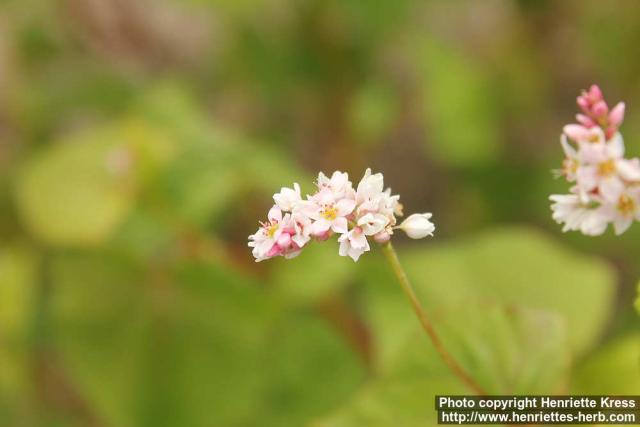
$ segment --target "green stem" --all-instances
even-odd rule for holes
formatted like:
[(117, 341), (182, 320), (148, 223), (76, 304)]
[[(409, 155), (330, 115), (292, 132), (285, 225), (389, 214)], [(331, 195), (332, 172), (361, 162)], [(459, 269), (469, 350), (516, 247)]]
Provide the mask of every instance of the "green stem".
[(445, 363), (449, 368), (458, 378), (478, 395), (487, 395), (486, 391), (459, 365), (443, 344), (433, 325), (422, 306), (403, 268), (391, 243), (387, 241), (382, 247), (384, 253), (405, 294), (409, 299), (416, 314), (424, 330), (430, 339), (435, 348)]

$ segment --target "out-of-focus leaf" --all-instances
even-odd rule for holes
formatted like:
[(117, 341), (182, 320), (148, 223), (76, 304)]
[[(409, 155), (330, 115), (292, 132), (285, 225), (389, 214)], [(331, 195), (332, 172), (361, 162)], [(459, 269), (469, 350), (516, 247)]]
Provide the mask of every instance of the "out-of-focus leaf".
[[(238, 274), (217, 266), (186, 265), (173, 272), (156, 265), (157, 271), (144, 272), (103, 254), (92, 258), (67, 257), (58, 263), (57, 272), (56, 322), (61, 350), (69, 373), (103, 419), (111, 425), (197, 426), (208, 425), (280, 425), (290, 416), (301, 423), (309, 418), (330, 410), (353, 391), (362, 377), (362, 369), (347, 345), (322, 322), (312, 316), (286, 312), (256, 284)], [(81, 279), (83, 286), (75, 285)]]
[[(531, 229), (514, 227), (487, 231), (478, 235), (433, 248), (403, 252), (400, 258), (427, 309), (435, 315), (450, 306), (462, 306), (472, 301), (486, 301), (539, 309), (558, 315), (565, 321), (570, 334), (568, 338), (572, 357), (581, 355), (592, 346), (601, 333), (612, 303), (614, 278), (611, 268), (601, 261), (570, 252), (542, 234)], [(372, 260), (367, 276), (366, 299), (365, 306), (369, 313), (381, 353), (380, 363), (391, 357), (413, 328), (411, 314), (405, 309), (403, 295), (392, 289), (398, 285), (385, 264)]]
[(270, 426), (291, 426), (306, 425), (310, 419), (320, 416), (340, 406), (347, 399), (351, 397), (363, 380), (364, 374), (362, 363), (357, 359), (356, 354), (348, 349), (343, 339), (335, 334), (326, 322), (308, 314), (291, 314), (284, 317), (274, 328), (281, 331), (274, 339), (267, 354), (267, 386), (262, 409), (257, 412), (253, 425)]
[(141, 101), (136, 109), (159, 129), (171, 136), (183, 150), (162, 178), (160, 184), (162, 197), (167, 201), (166, 210), (174, 210), (180, 218), (197, 225), (204, 225), (228, 210), (233, 211), (238, 203), (242, 203), (248, 191), (255, 189), (272, 191), (287, 183), (292, 183), (296, 176), (294, 168), (282, 153), (260, 144), (242, 138), (202, 114), (192, 98), (178, 87), (167, 84), (150, 91)]
[(424, 74), (422, 98), (424, 103), (423, 108), (428, 118), (427, 139), (428, 149), (442, 161), (453, 166), (471, 166), (490, 162), (498, 158), (500, 148), (499, 113), (492, 94), (490, 83), (479, 63), (475, 63), (468, 55), (433, 40), (428, 40), (424, 43), (421, 58), (422, 70)]
[(102, 129), (91, 129), (72, 135), (45, 150), (26, 164), (20, 174), (15, 190), (17, 204), (24, 223), (34, 236), (51, 245), (91, 246), (100, 244), (108, 238), (128, 213), (133, 203), (136, 190), (171, 156), (172, 149), (166, 138), (143, 122), (128, 121), (119, 125)]
[[(439, 315), (437, 324), (446, 345), (456, 359), (489, 393), (506, 394), (555, 392), (565, 379), (568, 363), (565, 331), (560, 318), (535, 310), (476, 305), (466, 307)], [(472, 393), (447, 368), (422, 330), (416, 327), (393, 361), (381, 375), (366, 386), (354, 400), (346, 404), (344, 408), (316, 425), (325, 427), (372, 426), (400, 425), (408, 427), (437, 425), (437, 415), (433, 405), (436, 394), (467, 394)]]
[(565, 382), (570, 360), (570, 352), (565, 324), (560, 316), (533, 309), (525, 309), (517, 307), (504, 307), (480, 304), (476, 306), (465, 305), (456, 310), (448, 311), (437, 324), (445, 346), (465, 369), (487, 392), (495, 394), (533, 394), (556, 393)]
[(604, 347), (588, 358), (577, 368), (573, 378), (572, 392), (580, 394), (618, 395), (635, 394), (640, 390), (640, 335), (636, 333), (626, 337), (618, 339)]
[(638, 294), (635, 301), (634, 306), (639, 315), (640, 313), (640, 281), (637, 286), (637, 294)]
[(337, 256), (337, 244), (330, 244), (333, 242), (326, 242), (326, 244), (309, 245), (295, 260), (291, 261), (283, 259), (274, 260), (272, 283), (279, 295), (292, 302), (305, 303), (311, 303), (336, 291), (348, 283), (355, 271), (355, 265), (350, 258)]

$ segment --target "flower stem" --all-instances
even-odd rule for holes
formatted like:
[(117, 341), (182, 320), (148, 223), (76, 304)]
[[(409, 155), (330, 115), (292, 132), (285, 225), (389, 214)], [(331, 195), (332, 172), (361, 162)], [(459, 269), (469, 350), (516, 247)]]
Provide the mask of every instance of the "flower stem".
[(403, 290), (409, 299), (418, 318), (424, 330), (430, 339), (435, 348), (445, 363), (454, 374), (465, 384), (477, 394), (482, 396), (487, 394), (485, 390), (459, 365), (445, 347), (421, 304), (402, 267), (395, 251), (391, 243), (387, 242), (381, 246), (384, 253), (391, 267)]

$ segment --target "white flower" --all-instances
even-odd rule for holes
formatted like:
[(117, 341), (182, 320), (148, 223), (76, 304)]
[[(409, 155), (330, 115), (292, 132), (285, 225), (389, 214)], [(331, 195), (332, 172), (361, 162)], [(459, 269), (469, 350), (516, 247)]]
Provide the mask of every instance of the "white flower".
[(357, 186), (356, 195), (356, 201), (360, 204), (378, 199), (383, 192), (383, 176), (381, 173), (371, 174), (371, 169), (367, 168), (363, 177)]
[(313, 235), (322, 235), (331, 229), (334, 232), (342, 234), (348, 232), (348, 221), (346, 216), (352, 213), (356, 205), (355, 200), (345, 198), (334, 201), (335, 197), (330, 189), (324, 189), (319, 192), (317, 197), (314, 196), (310, 202), (305, 204), (302, 211), (314, 220), (311, 229)]
[(363, 231), (364, 235), (374, 235), (384, 230), (389, 223), (389, 219), (385, 215), (377, 213), (368, 213), (358, 219), (357, 224)]
[(325, 189), (329, 189), (336, 200), (346, 197), (353, 198), (353, 189), (352, 184), (349, 180), (348, 174), (339, 171), (335, 171), (330, 178), (326, 177), (322, 172), (319, 173), (317, 181), (318, 190), (321, 192)]
[(429, 220), (432, 216), (431, 212), (421, 214), (413, 214), (406, 218), (397, 228), (402, 229), (411, 239), (420, 239), (428, 236), (432, 236), (436, 226)]
[(638, 187), (626, 189), (620, 193), (618, 197), (612, 203), (608, 203), (604, 205), (605, 212), (609, 215), (609, 219), (613, 224), (614, 230), (616, 235), (619, 235), (623, 233), (630, 227), (634, 220), (640, 220), (640, 188)]
[(578, 195), (572, 194), (566, 195), (554, 195), (550, 196), (550, 200), (554, 202), (551, 207), (553, 213), (552, 217), (558, 224), (564, 224), (562, 232), (580, 230), (584, 235), (594, 236), (603, 234), (606, 229), (610, 216), (606, 209), (602, 207), (590, 207), (584, 204)]
[(356, 262), (363, 253), (370, 250), (369, 244), (365, 235), (360, 227), (355, 227), (347, 233), (343, 234), (338, 240), (340, 242), (339, 253), (340, 256), (349, 256)]
[(302, 200), (301, 195), (300, 187), (298, 183), (294, 183), (293, 189), (285, 187), (282, 187), (279, 193), (274, 194), (273, 198), (275, 203), (279, 206), (282, 211), (288, 212), (292, 212), (293, 210)]

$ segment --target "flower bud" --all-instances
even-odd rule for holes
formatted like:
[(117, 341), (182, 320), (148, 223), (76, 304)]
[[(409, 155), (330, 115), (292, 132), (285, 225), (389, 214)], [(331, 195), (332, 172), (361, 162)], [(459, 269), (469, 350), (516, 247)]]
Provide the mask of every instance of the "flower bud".
[(597, 102), (593, 105), (592, 110), (593, 115), (597, 118), (600, 118), (605, 116), (609, 113), (608, 107), (605, 101), (602, 100)]
[(571, 140), (577, 141), (581, 141), (587, 138), (588, 134), (588, 130), (584, 127), (580, 125), (571, 124), (564, 126), (563, 131)]
[(593, 104), (603, 99), (603, 95), (601, 90), (598, 85), (594, 84), (590, 87), (589, 92), (589, 94), (588, 94)]
[(610, 126), (619, 127), (622, 122), (623, 122), (625, 110), (625, 105), (623, 102), (619, 102), (611, 111), (608, 118)]
[(391, 237), (390, 233), (384, 230), (374, 235), (373, 238), (376, 242), (381, 244), (389, 241)]
[(582, 125), (587, 128), (590, 128), (596, 126), (597, 124), (594, 120), (586, 115), (582, 114), (577, 114), (576, 116), (576, 120)]
[(434, 224), (429, 221), (432, 215), (431, 213), (426, 213), (422, 214), (413, 214), (406, 218), (398, 227), (404, 231), (411, 239), (420, 239), (432, 235), (435, 229)]

